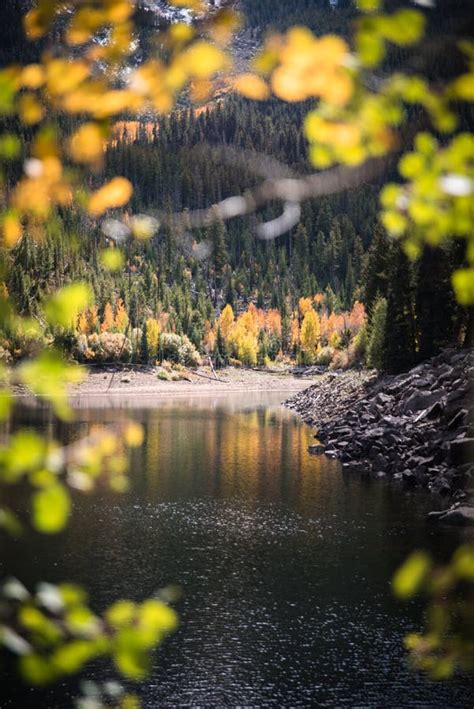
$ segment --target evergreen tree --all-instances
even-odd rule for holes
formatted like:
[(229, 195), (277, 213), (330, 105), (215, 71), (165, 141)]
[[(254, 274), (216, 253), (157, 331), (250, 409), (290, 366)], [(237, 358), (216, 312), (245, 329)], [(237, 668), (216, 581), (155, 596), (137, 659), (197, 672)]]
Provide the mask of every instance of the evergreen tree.
[(398, 242), (394, 242), (390, 250), (389, 261), (389, 285), (387, 301), (387, 315), (384, 344), (384, 369), (391, 373), (397, 373), (405, 371), (413, 365), (415, 360), (415, 324), (411, 265)]
[(372, 243), (368, 252), (365, 270), (363, 277), (364, 287), (364, 303), (370, 317), (374, 305), (379, 295), (387, 296), (389, 279), (388, 274), (388, 265), (389, 241), (385, 231), (379, 224), (375, 231)]
[(147, 330), (147, 322), (145, 321), (142, 327), (142, 333), (140, 343), (140, 358), (142, 363), (147, 364), (149, 363), (149, 359), (150, 357), (149, 352)]
[(214, 357), (215, 363), (216, 368), (221, 368), (227, 366), (229, 361), (229, 355), (226, 343), (221, 330), (220, 326), (218, 326), (217, 333), (215, 349)]
[(446, 247), (436, 249), (426, 246), (419, 262), (415, 305), (418, 346), (418, 355), (421, 360), (429, 358), (435, 355), (443, 348), (454, 342), (455, 318), (457, 309), (454, 294), (452, 290), (450, 276), (452, 269), (450, 250)]
[(372, 368), (379, 369), (383, 368), (385, 361), (385, 333), (387, 321), (387, 301), (383, 296), (379, 296), (374, 304), (370, 328), (370, 333), (367, 348), (367, 365)]

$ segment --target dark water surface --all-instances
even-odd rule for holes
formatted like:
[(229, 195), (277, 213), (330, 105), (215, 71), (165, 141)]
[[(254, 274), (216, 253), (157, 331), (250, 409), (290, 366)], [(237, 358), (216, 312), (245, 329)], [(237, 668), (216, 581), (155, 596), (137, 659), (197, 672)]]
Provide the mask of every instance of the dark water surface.
[[(137, 401), (129, 414), (144, 423), (146, 443), (132, 455), (131, 490), (123, 496), (106, 491), (75, 496), (73, 517), (66, 533), (54, 538), (33, 535), (26, 541), (2, 549), (0, 576), (9, 571), (31, 585), (40, 579), (56, 582), (67, 579), (88, 586), (96, 611), (120, 597), (139, 600), (172, 582), (184, 590), (178, 605), (182, 628), (158, 651), (151, 678), (138, 690), (145, 708), (175, 706), (328, 707), (473, 707), (474, 696), (466, 680), (435, 684), (407, 669), (402, 642), (404, 633), (421, 628), (421, 610), (416, 604), (400, 604), (391, 597), (389, 581), (396, 566), (415, 547), (424, 547), (445, 558), (459, 541), (458, 532), (428, 527), (424, 520), (430, 502), (425, 495), (410, 495), (382, 482), (372, 482), (342, 473), (338, 463), (306, 454), (312, 431), (279, 405), (282, 394), (250, 394), (160, 402)], [(92, 423), (117, 420), (125, 411), (119, 406), (100, 409), (83, 402), (73, 425), (56, 425), (47, 411), (30, 410), (21, 417), (67, 442), (84, 435)], [(0, 706), (63, 709), (72, 705), (73, 688), (66, 684), (46, 694), (20, 690), (4, 681)], [(86, 673), (101, 680), (114, 676), (97, 667)]]

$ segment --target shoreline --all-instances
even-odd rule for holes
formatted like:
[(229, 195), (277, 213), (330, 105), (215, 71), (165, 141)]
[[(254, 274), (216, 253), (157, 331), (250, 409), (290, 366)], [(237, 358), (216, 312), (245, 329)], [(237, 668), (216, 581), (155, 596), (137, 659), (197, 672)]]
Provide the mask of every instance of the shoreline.
[[(298, 393), (314, 383), (314, 379), (298, 378), (284, 371), (278, 373), (234, 368), (228, 367), (218, 372), (218, 379), (214, 379), (210, 369), (201, 368), (197, 371), (189, 370), (182, 374), (183, 378), (177, 381), (169, 381), (158, 379), (157, 370), (152, 367), (128, 370), (124, 368), (105, 367), (87, 371), (87, 376), (81, 384), (71, 387), (69, 391), (69, 398), (72, 404), (85, 397), (93, 399), (128, 399), (132, 397), (140, 397), (135, 405), (139, 406), (142, 400), (163, 399), (205, 395), (220, 396), (228, 394), (249, 393), (281, 393), (284, 398)], [(20, 387), (15, 387), (15, 399), (25, 402), (36, 402), (40, 400)]]
[(474, 478), (474, 427), (472, 420), (474, 409), (471, 378), (474, 371), (474, 355), (472, 350), (452, 348), (400, 375), (379, 374), (367, 371), (361, 376), (350, 370), (341, 374), (326, 373), (308, 387), (287, 400), (285, 406), (300, 416), (315, 432), (315, 443), (309, 447), (309, 453), (339, 459), (344, 469), (376, 478), (393, 479), (408, 488), (424, 488), (443, 499), (447, 505), (455, 501), (458, 506), (451, 523), (474, 525), (474, 510), (471, 506)]

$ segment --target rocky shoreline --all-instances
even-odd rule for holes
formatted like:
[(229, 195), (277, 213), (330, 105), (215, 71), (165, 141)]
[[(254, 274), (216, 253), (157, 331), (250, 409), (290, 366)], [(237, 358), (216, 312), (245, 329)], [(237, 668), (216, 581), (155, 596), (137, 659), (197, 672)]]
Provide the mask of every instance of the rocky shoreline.
[(474, 494), (474, 405), (471, 388), (474, 371), (474, 353), (470, 349), (450, 349), (402, 374), (389, 376), (368, 371), (328, 372), (321, 375), (316, 383), (289, 399), (285, 405), (299, 414), (305, 422), (316, 428), (318, 442), (309, 448), (309, 452), (340, 459), (344, 468), (380, 478), (389, 477), (407, 486), (428, 488), (433, 494), (444, 497), (447, 503), (455, 503), (452, 509), (438, 517), (448, 523), (451, 510), (455, 517), (452, 522), (465, 524), (474, 523), (474, 510), (466, 501)]

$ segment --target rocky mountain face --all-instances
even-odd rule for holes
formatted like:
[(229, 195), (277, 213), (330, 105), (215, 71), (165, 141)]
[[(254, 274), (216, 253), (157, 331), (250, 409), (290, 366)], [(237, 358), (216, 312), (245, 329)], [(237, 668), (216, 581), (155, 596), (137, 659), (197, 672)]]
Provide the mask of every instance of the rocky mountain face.
[[(318, 382), (290, 399), (286, 405), (301, 415), (306, 422), (317, 428), (317, 437), (320, 442), (310, 447), (310, 453), (321, 454), (340, 459), (344, 468), (377, 477), (388, 476), (409, 487), (427, 487), (431, 492), (459, 502), (474, 494), (474, 434), (473, 417), (474, 407), (471, 388), (474, 371), (474, 353), (470, 350), (449, 349), (432, 359), (400, 375), (384, 376), (366, 372), (328, 373), (321, 375)], [(474, 522), (473, 512), (467, 512), (464, 518)]]

